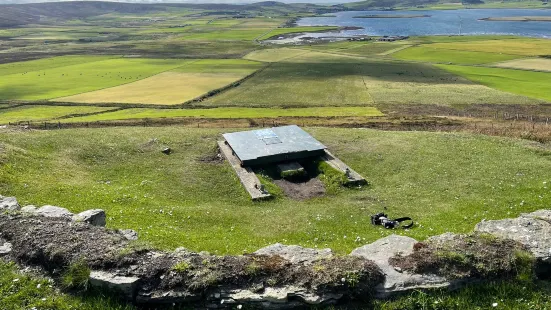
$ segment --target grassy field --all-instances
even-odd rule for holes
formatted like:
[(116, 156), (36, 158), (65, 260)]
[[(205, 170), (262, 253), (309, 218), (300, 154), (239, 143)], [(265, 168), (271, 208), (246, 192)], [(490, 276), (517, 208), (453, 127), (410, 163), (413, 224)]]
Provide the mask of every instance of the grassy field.
[(85, 107), (63, 106), (20, 106), (12, 108), (0, 110), (0, 124), (6, 124), (11, 122), (30, 121), (36, 122), (37, 121), (54, 120), (61, 117), (65, 117), (71, 115), (77, 115), (102, 112), (111, 110), (114, 108), (96, 107)]
[(141, 80), (119, 86), (57, 99), (62, 102), (95, 103), (122, 103), (171, 105), (180, 104), (198, 97), (216, 89), (226, 86), (243, 78), (261, 68), (263, 64), (244, 60), (198, 60), (190, 63), (172, 71), (166, 72)]
[(185, 64), (188, 60), (170, 59), (166, 60), (160, 59), (141, 59), (120, 58), (76, 64), (60, 67), (42, 69), (38, 67), (33, 71), (4, 75), (0, 77), (0, 99), (9, 100), (17, 99), (28, 100), (51, 99), (73, 95), (128, 83), (146, 78), (159, 73), (176, 68)]
[[(338, 189), (321, 198), (299, 201), (284, 197), (273, 184), (266, 184), (276, 196), (276, 200), (252, 203), (228, 164), (201, 160), (213, 157), (216, 141), (223, 130), (165, 127), (157, 128), (72, 129), (55, 131), (8, 132), (0, 134), (3, 152), (0, 156), (0, 193), (17, 196), (22, 204), (55, 204), (76, 212), (98, 207), (107, 210), (109, 228), (130, 228), (138, 231), (141, 239), (161, 248), (184, 246), (193, 250), (205, 250), (220, 254), (249, 252), (274, 242), (332, 248), (340, 253), (346, 253), (358, 246), (392, 233), (399, 233), (421, 239), (448, 231), (469, 232), (481, 219), (498, 219), (548, 207), (551, 200), (547, 183), (551, 182), (549, 152), (520, 140), (463, 134), (416, 132), (390, 132), (370, 130), (310, 128), (306, 129), (344, 161), (368, 179), (372, 184), (362, 189)], [(419, 224), (409, 231), (391, 231), (371, 226), (369, 216), (384, 209), (393, 217), (410, 216)], [(168, 157), (159, 151), (165, 146), (170, 146), (174, 153)]]
[(318, 51), (351, 55), (356, 56), (366, 56), (383, 55), (393, 50), (408, 47), (410, 42), (409, 41), (387, 42), (378, 42), (374, 41), (364, 42), (359, 42), (340, 41), (336, 42), (332, 42), (324, 44), (314, 45), (306, 47), (311, 50)]
[[(62, 122), (87, 122), (117, 120), (156, 118), (172, 118), (183, 117), (206, 118), (266, 118), (289, 117), (334, 117), (357, 116), (370, 117), (383, 115), (380, 111), (375, 108), (369, 107), (319, 107), (315, 108), (274, 109), (264, 108), (223, 108), (201, 109), (126, 109), (118, 111), (87, 116), (78, 117), (62, 120)], [(3, 119), (0, 113), (0, 122)]]
[(413, 47), (402, 50), (391, 55), (398, 59), (419, 61), (435, 63), (466, 64), (481, 64), (505, 61), (517, 58), (520, 56), (513, 55), (493, 53), (452, 50), (448, 50), (428, 47), (424, 46), (417, 47)]
[(543, 71), (547, 71), (551, 72), (551, 59), (541, 58), (531, 58), (529, 59), (522, 59), (511, 61), (502, 62), (495, 65), (500, 67), (518, 69), (532, 70)]
[(237, 87), (198, 104), (208, 106), (287, 107), (327, 106), (371, 106), (375, 104), (409, 104), (414, 103), (423, 104), (427, 103), (448, 105), (452, 104), (479, 103), (533, 103), (537, 101), (524, 97), (516, 96), (473, 83), (468, 80), (452, 74), (428, 64), (416, 63), (408, 63), (376, 59), (371, 59), (318, 52), (303, 53), (288, 48), (280, 54), (270, 50), (255, 52), (246, 58), (273, 61), (282, 55), (286, 55), (281, 60)]
[(470, 41), (447, 43), (437, 43), (429, 45), (429, 47), (434, 48), (469, 51), (495, 53), (497, 52), (505, 54), (529, 56), (549, 55), (551, 50), (551, 41), (546, 39), (524, 38), (514, 38), (516, 39), (492, 40)]
[(38, 60), (19, 62), (9, 63), (0, 65), (0, 77), (11, 74), (32, 72), (36, 71), (68, 66), (98, 61), (107, 60), (114, 57), (108, 56), (62, 56), (58, 57), (45, 58)]
[(455, 74), (461, 75), (471, 80), (496, 89), (521, 95), (544, 100), (551, 101), (551, 94), (549, 91), (549, 85), (551, 85), (551, 73), (541, 72), (536, 72), (521, 70), (494, 68), (477, 67), (444, 65), (438, 65), (438, 66)]

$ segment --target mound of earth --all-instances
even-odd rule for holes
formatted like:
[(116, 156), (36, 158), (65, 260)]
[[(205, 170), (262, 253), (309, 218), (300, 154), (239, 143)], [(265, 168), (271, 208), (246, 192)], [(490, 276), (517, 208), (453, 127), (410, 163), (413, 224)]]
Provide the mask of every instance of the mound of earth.
[(323, 196), (326, 191), (324, 184), (317, 178), (312, 178), (305, 181), (294, 181), (294, 182), (284, 179), (274, 180), (274, 183), (278, 185), (283, 191), (285, 195), (293, 199), (301, 200), (313, 198)]

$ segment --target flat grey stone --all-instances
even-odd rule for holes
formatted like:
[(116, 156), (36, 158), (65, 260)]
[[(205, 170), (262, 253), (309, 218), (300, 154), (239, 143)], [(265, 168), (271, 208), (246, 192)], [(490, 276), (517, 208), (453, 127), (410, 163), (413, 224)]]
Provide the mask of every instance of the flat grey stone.
[(129, 229), (126, 229), (122, 230), (118, 230), (118, 232), (124, 236), (127, 240), (131, 240), (131, 241), (139, 239), (138, 238), (138, 234), (136, 231)]
[(414, 274), (404, 271), (398, 271), (388, 263), (388, 259), (399, 254), (406, 256), (413, 253), (413, 247), (417, 242), (414, 238), (396, 235), (390, 235), (390, 236), (380, 239), (370, 244), (358, 248), (352, 251), (350, 255), (363, 257), (373, 261), (378, 265), (385, 275), (385, 282), (376, 287), (376, 296), (380, 298), (384, 298), (396, 293), (424, 289), (448, 287), (452, 284), (443, 277), (429, 274)]
[(36, 207), (32, 205), (30, 205), (22, 207), (20, 211), (23, 213), (36, 213), (37, 209)]
[(119, 276), (113, 273), (101, 271), (92, 271), (90, 274), (90, 284), (93, 286), (106, 288), (118, 291), (122, 293), (126, 298), (131, 299), (134, 297), (134, 294), (140, 279), (136, 277), (129, 277)]
[(106, 224), (106, 214), (104, 210), (98, 209), (91, 209), (93, 210), (88, 210), (75, 215), (74, 214), (73, 220), (88, 223), (94, 226), (99, 226), (104, 227)]
[(200, 300), (202, 296), (183, 291), (169, 290), (167, 291), (143, 292), (139, 292), (136, 297), (136, 302), (142, 304), (163, 304), (184, 303), (189, 302), (196, 301)]
[(67, 209), (55, 206), (47, 205), (39, 208), (35, 213), (42, 216), (46, 217), (63, 218), (72, 218), (73, 214), (69, 211)]
[(11, 253), (12, 249), (12, 244), (8, 242), (4, 242), (2, 246), (0, 246), (0, 255), (5, 255)]
[(294, 245), (285, 245), (278, 243), (271, 245), (258, 250), (253, 254), (260, 255), (278, 255), (288, 260), (293, 264), (300, 263), (310, 263), (317, 260), (324, 258), (330, 258), (334, 255), (331, 249), (319, 249), (305, 248), (300, 246)]
[(524, 214), (517, 218), (484, 221), (477, 224), (475, 228), (476, 232), (488, 233), (495, 236), (514, 240), (526, 246), (533, 255), (538, 259), (545, 262), (551, 262), (551, 211), (547, 210), (540, 210), (532, 213)]
[(6, 197), (0, 196), (0, 210), (5, 210), (12, 211), (19, 210), (20, 207), (15, 197)]
[(259, 293), (247, 289), (231, 291), (224, 300), (231, 300), (235, 303), (253, 303), (268, 304), (272, 306), (279, 305), (289, 305), (291, 297), (293, 301), (299, 299), (307, 304), (316, 305), (334, 303), (344, 296), (341, 294), (328, 294), (318, 295), (314, 293), (308, 292), (305, 289), (293, 286), (275, 287), (267, 287), (263, 292)]

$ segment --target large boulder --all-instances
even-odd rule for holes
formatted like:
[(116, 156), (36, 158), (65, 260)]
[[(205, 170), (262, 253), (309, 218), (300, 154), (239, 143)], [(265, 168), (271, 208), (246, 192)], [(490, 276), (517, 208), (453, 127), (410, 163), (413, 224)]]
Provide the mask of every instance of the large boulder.
[(104, 210), (98, 209), (94, 209), (92, 210), (88, 210), (80, 213), (76, 215), (74, 215), (73, 220), (88, 223), (95, 226), (99, 226), (104, 227), (106, 224), (106, 214)]
[(508, 219), (484, 221), (477, 224), (475, 228), (475, 232), (481, 232), (490, 234), (499, 237), (514, 240), (524, 245), (533, 254), (537, 261), (537, 274), (548, 278), (551, 274), (551, 210), (540, 210), (532, 213), (524, 214), (517, 218), (512, 218)]
[(376, 287), (376, 296), (380, 298), (385, 298), (396, 293), (421, 289), (439, 288), (448, 287), (452, 284), (448, 280), (442, 277), (430, 274), (413, 274), (394, 267), (389, 263), (389, 258), (399, 255), (409, 255), (413, 253), (413, 248), (417, 241), (410, 237), (395, 235), (390, 236), (380, 239), (370, 244), (358, 248), (352, 251), (350, 255), (363, 257), (370, 260), (374, 261), (384, 273), (386, 278), (384, 283)]
[(285, 245), (278, 243), (257, 250), (254, 254), (259, 255), (266, 255), (270, 256), (274, 255), (278, 255), (289, 261), (294, 264), (303, 263), (307, 264), (320, 259), (333, 257), (333, 253), (331, 249), (319, 249), (305, 248), (300, 246), (294, 245)]
[(4, 210), (13, 211), (18, 210), (20, 207), (15, 197), (6, 197), (0, 196), (0, 210)]
[(36, 210), (35, 214), (46, 217), (61, 218), (66, 218), (70, 219), (74, 216), (73, 215), (70, 211), (64, 208), (59, 207), (55, 206), (48, 205), (40, 207), (38, 210)]
[(129, 300), (133, 300), (140, 279), (136, 277), (132, 277), (120, 276), (114, 273), (107, 272), (101, 271), (92, 271), (90, 274), (90, 285), (95, 287), (106, 288), (120, 293)]

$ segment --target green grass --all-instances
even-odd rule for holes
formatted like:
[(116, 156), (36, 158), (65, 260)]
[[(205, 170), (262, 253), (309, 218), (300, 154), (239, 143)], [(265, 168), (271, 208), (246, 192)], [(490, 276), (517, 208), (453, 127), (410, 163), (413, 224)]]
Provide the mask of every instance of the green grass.
[[(285, 49), (285, 58), (281, 59), (239, 86), (198, 104), (206, 106), (277, 107), (346, 106), (372, 106), (376, 104), (440, 104), (445, 105), (479, 103), (489, 104), (494, 103), (507, 103), (516, 104), (538, 102), (529, 98), (514, 95), (482, 86), (428, 64), (404, 62), (316, 52), (299, 53), (299, 50)], [(269, 61), (278, 57), (277, 53), (269, 50), (255, 52), (246, 58)]]
[(405, 60), (410, 60), (437, 63), (464, 64), (481, 64), (504, 61), (520, 58), (519, 56), (494, 53), (478, 52), (440, 49), (436, 49), (424, 46), (417, 47), (411, 47), (397, 52), (391, 55), (395, 58)]
[(210, 24), (195, 30), (189, 28), (187, 32), (183, 27), (181, 39), (186, 40), (230, 40), (228, 41), (237, 40), (263, 40), (274, 36), (292, 33), (306, 32), (325, 31), (338, 29), (338, 27), (328, 26), (315, 26), (297, 27), (285, 28), (265, 27), (267, 26), (260, 27), (236, 28), (236, 27), (221, 29), (218, 27), (212, 27)]
[(40, 100), (57, 98), (124, 84), (142, 79), (183, 65), (189, 61), (172, 59), (129, 59), (120, 58), (107, 60), (91, 62), (41, 70), (37, 68), (31, 72), (6, 75), (0, 77), (0, 99), (9, 100)]
[[(72, 129), (52, 131), (11, 132), (1, 133), (0, 174), (0, 192), (4, 195), (17, 196), (21, 204), (58, 205), (76, 212), (99, 207), (106, 210), (108, 228), (127, 228), (137, 230), (141, 240), (166, 249), (182, 246), (197, 251), (206, 250), (216, 254), (251, 252), (261, 247), (278, 242), (313, 247), (329, 247), (340, 253), (347, 253), (356, 247), (393, 233), (403, 234), (419, 239), (449, 231), (459, 233), (469, 232), (482, 219), (500, 219), (548, 207), (551, 202), (549, 193), (551, 154), (525, 141), (466, 134), (417, 132), (390, 132), (370, 130), (306, 128), (337, 156), (369, 180), (371, 185), (362, 189), (333, 188), (327, 196), (299, 202), (283, 196), (277, 190), (275, 200), (253, 203), (228, 164), (207, 162), (198, 159), (212, 157), (220, 133), (233, 130), (167, 127), (159, 128), (121, 128)], [(410, 216), (419, 224), (409, 231), (392, 231), (370, 225), (370, 215), (385, 210), (391, 217)], [(165, 145), (174, 151), (169, 157), (160, 152)]]
[(525, 38), (516, 36), (504, 35), (441, 35), (435, 35), (433, 36), (423, 36), (411, 37), (409, 40), (414, 42), (426, 44), (433, 43), (446, 43), (469, 42), (485, 41), (500, 40), (515, 40), (519, 39), (521, 40), (525, 40)]
[(134, 82), (118, 86), (56, 99), (57, 101), (66, 102), (93, 103), (120, 103), (143, 104), (157, 104), (161, 105), (180, 104), (204, 95), (208, 93), (235, 83), (253, 73), (265, 65), (261, 63), (239, 59), (210, 59), (208, 60), (193, 60), (181, 67)]
[(456, 42), (442, 43), (435, 43), (428, 46), (434, 48), (453, 50), (495, 53), (498, 51), (504, 54), (527, 56), (532, 56), (549, 55), (551, 48), (551, 40), (546, 39), (526, 38), (512, 38), (498, 39), (493, 38), (486, 40), (469, 40)]
[(172, 70), (172, 72), (197, 73), (231, 74), (235, 74), (246, 75), (250, 74), (264, 66), (264, 64), (258, 62), (241, 59), (204, 59), (202, 60), (197, 60), (190, 63), (185, 66)]
[(45, 58), (38, 60), (10, 63), (0, 65), (0, 79), (3, 79), (2, 76), (19, 73), (23, 73), (56, 68), (99, 61), (114, 58), (111, 56), (62, 56), (58, 57)]
[(541, 72), (535, 72), (522, 70), (493, 68), (446, 65), (439, 65), (439, 67), (449, 71), (449, 72), (463, 76), (471, 80), (496, 89), (521, 95), (544, 100), (551, 101), (551, 92), (549, 92), (549, 85), (551, 85), (551, 73)]
[(182, 34), (181, 39), (186, 40), (217, 40), (238, 41), (240, 40), (251, 41), (264, 34), (265, 33), (270, 31), (270, 28), (258, 29), (237, 29), (221, 30), (215, 29), (212, 31), (204, 32), (188, 33)]
[(266, 118), (289, 117), (331, 117), (354, 116), (379, 116), (383, 115), (380, 111), (375, 108), (369, 107), (328, 107), (306, 108), (275, 109), (265, 108), (233, 108), (194, 109), (142, 109), (138, 108), (132, 109), (126, 109), (118, 111), (87, 116), (64, 119), (62, 122), (87, 122), (117, 120), (152, 118), (167, 118), (184, 117), (207, 118)]
[(46, 106), (33, 105), (29, 106), (21, 106), (8, 109), (0, 109), (0, 124), (6, 124), (11, 122), (30, 121), (36, 122), (37, 121), (54, 120), (71, 115), (94, 113), (111, 110), (115, 108), (98, 107), (66, 106)]
[(433, 310), (494, 309), (525, 309), (542, 310), (551, 308), (551, 297), (550, 293), (551, 289), (549, 283), (542, 281), (534, 284), (529, 282), (509, 281), (507, 282), (494, 282), (486, 284), (476, 284), (451, 292), (447, 290), (435, 290), (426, 292), (418, 291), (399, 297), (384, 301), (376, 301), (373, 308), (377, 310), (427, 309)]
[(32, 277), (17, 270), (16, 266), (10, 263), (0, 262), (0, 304), (3, 310), (53, 309), (58, 310), (70, 310), (74, 309), (91, 310), (130, 310), (134, 308), (107, 296), (86, 294), (81, 296), (75, 296), (63, 293), (54, 288), (47, 279)]

